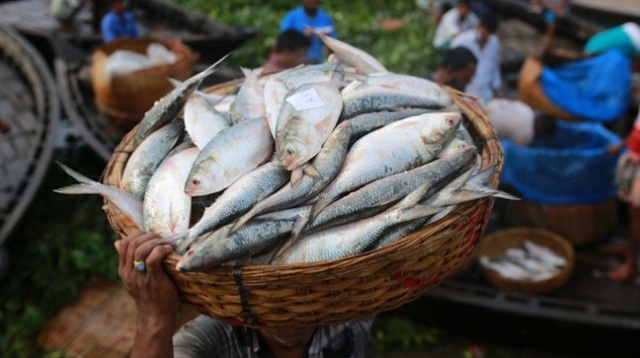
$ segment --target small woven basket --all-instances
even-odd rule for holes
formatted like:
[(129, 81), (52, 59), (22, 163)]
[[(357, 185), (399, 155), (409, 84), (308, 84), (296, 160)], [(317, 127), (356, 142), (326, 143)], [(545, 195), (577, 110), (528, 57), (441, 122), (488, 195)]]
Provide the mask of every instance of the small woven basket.
[[(493, 198), (462, 203), (448, 216), (386, 247), (347, 258), (322, 262), (279, 265), (246, 266), (240, 267), (224, 266), (200, 272), (179, 272), (174, 268), (180, 257), (174, 254), (167, 257), (164, 263), (167, 272), (177, 285), (181, 300), (198, 311), (228, 323), (256, 327), (294, 327), (337, 324), (373, 316), (381, 312), (393, 309), (418, 298), (428, 289), (438, 284), (459, 267), (474, 249), (486, 225), (493, 206)], [(465, 115), (465, 121), (481, 152), (483, 169), (493, 165), (499, 166), (489, 186), (497, 187), (503, 163), (503, 153), (499, 141), (489, 120), (476, 102), (462, 93), (447, 88)], [(103, 180), (106, 185), (117, 186), (125, 165), (134, 148), (132, 142), (133, 130), (123, 138), (105, 169)], [(121, 238), (138, 230), (117, 208), (107, 203), (106, 215), (112, 227)], [(209, 92), (227, 93), (237, 86), (230, 82), (210, 88)]]
[(559, 235), (544, 229), (527, 227), (516, 227), (502, 230), (482, 238), (479, 246), (475, 253), (477, 257), (485, 255), (491, 258), (503, 255), (507, 249), (512, 248), (522, 247), (526, 240), (546, 247), (567, 260), (567, 265), (560, 270), (557, 275), (545, 280), (535, 281), (524, 281), (505, 278), (493, 270), (483, 267), (483, 271), (486, 277), (493, 285), (502, 290), (513, 292), (528, 294), (539, 294), (548, 293), (557, 289), (566, 283), (570, 278), (574, 268), (575, 260), (573, 247), (569, 241)]
[[(159, 99), (173, 89), (173, 85), (169, 82), (169, 77), (182, 81), (187, 79), (192, 75), (195, 62), (198, 58), (198, 54), (193, 52), (190, 48), (179, 40), (172, 40), (159, 37), (152, 38), (123, 38), (95, 48), (92, 57), (91, 75), (96, 104), (100, 110), (106, 114), (122, 129), (129, 130), (143, 117), (145, 112)], [(108, 76), (104, 70), (109, 56), (117, 50), (127, 50), (142, 54), (146, 53), (147, 46), (152, 43), (159, 43), (163, 45), (176, 56), (176, 61), (170, 64), (156, 66), (140, 70), (124, 75)]]

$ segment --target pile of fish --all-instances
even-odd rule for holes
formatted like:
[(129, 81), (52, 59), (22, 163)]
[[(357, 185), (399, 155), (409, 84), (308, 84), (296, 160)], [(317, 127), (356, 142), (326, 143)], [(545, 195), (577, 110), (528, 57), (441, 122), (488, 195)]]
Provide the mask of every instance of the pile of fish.
[(441, 219), (462, 202), (493, 196), (511, 199), (517, 198), (488, 186), (496, 167), (480, 170), (482, 163), (476, 144), (464, 124), (463, 115), (446, 90), (426, 79), (389, 72), (372, 56), (344, 42), (318, 34), (333, 53), (325, 63), (298, 67), (267, 76), (259, 76), (255, 70), (243, 69), (245, 78), (233, 95), (218, 95), (196, 91), (202, 80), (215, 70), (217, 63), (182, 83), (153, 106), (136, 128), (133, 140), (135, 148), (124, 168), (119, 188), (109, 187), (93, 181), (63, 166), (80, 183), (56, 191), (68, 194), (101, 194), (128, 216), (143, 230), (158, 233), (182, 255), (176, 269), (183, 271), (199, 270), (225, 263), (256, 264), (280, 264), (329, 260), (342, 258), (387, 245), (426, 225)]
[(535, 243), (527, 239), (521, 247), (516, 247), (507, 249), (504, 254), (491, 258), (483, 254), (479, 259), (480, 264), (485, 268), (497, 272), (501, 277), (514, 280), (523, 281), (543, 281), (557, 276), (567, 264), (567, 260), (547, 247)]

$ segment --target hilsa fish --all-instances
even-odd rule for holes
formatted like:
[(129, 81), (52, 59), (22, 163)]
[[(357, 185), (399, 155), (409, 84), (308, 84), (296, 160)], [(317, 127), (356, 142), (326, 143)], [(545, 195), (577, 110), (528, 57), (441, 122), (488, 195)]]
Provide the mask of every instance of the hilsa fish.
[(154, 103), (154, 104), (145, 114), (143, 118), (137, 126), (133, 141), (135, 147), (144, 140), (147, 136), (158, 128), (168, 123), (176, 117), (182, 110), (186, 102), (206, 77), (215, 72), (217, 66), (231, 54), (229, 53), (208, 68), (186, 80), (180, 84), (169, 93)]

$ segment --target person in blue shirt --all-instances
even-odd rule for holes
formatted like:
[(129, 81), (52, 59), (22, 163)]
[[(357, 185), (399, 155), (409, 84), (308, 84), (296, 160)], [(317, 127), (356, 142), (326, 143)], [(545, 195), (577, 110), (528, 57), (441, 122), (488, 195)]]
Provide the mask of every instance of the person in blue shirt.
[(294, 9), (287, 14), (283, 20), (280, 27), (281, 32), (289, 29), (293, 29), (303, 33), (311, 39), (311, 44), (306, 57), (306, 62), (311, 63), (320, 63), (324, 60), (323, 44), (317, 36), (313, 35), (313, 31), (329, 34), (330, 36), (335, 38), (337, 36), (334, 28), (333, 21), (329, 14), (324, 11), (319, 9), (320, 0), (303, 0), (302, 5)]
[(138, 28), (134, 14), (126, 9), (126, 6), (124, 0), (113, 0), (109, 2), (109, 10), (106, 15), (102, 18), (101, 25), (101, 29), (103, 40), (106, 43), (110, 42), (118, 38), (127, 37), (140, 37), (140, 32)]

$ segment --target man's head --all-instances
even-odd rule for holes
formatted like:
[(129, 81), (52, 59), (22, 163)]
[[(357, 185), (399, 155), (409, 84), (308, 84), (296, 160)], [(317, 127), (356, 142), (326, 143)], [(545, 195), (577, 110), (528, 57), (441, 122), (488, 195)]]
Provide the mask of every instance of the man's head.
[(480, 36), (480, 40), (483, 42), (487, 41), (490, 35), (496, 33), (498, 26), (498, 20), (496, 16), (491, 13), (487, 12), (481, 15), (479, 24), (477, 28), (478, 32)]
[(443, 58), (441, 68), (445, 76), (444, 84), (445, 84), (457, 89), (462, 90), (469, 84), (475, 73), (478, 61), (475, 55), (468, 49), (464, 47), (455, 47), (457, 48), (450, 49), (445, 53)]
[(310, 39), (302, 33), (292, 29), (288, 29), (280, 33), (277, 37), (272, 51), (278, 65), (284, 68), (291, 68), (303, 63), (306, 58), (306, 54), (310, 46)]
[(110, 10), (117, 13), (123, 13), (126, 9), (126, 4), (124, 0), (109, 0), (107, 2)]
[(456, 4), (460, 18), (465, 18), (471, 11), (470, 1), (468, 0), (458, 0), (457, 5)]
[(314, 15), (316, 14), (320, 4), (320, 0), (302, 0), (302, 5), (306, 13), (312, 16), (316, 16)]

